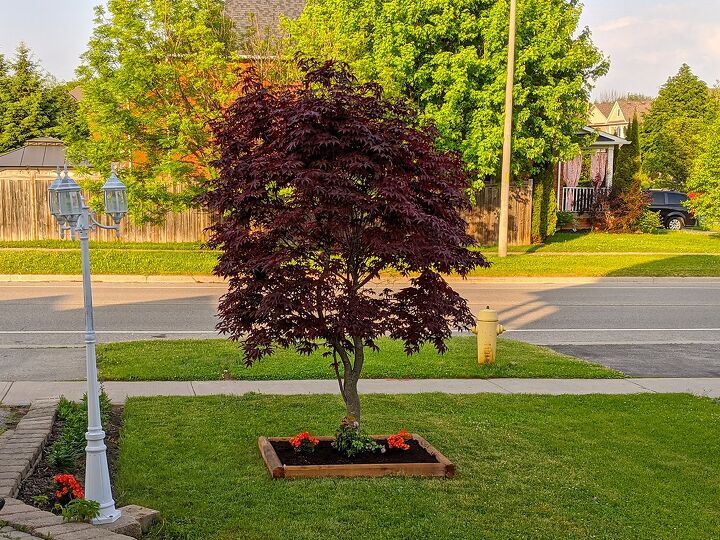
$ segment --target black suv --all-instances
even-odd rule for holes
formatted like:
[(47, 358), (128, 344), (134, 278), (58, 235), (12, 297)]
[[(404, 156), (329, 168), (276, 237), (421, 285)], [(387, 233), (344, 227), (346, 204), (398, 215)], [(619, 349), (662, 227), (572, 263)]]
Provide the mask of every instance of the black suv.
[(683, 204), (690, 199), (687, 194), (675, 191), (661, 190), (649, 190), (646, 192), (652, 196), (652, 201), (648, 210), (659, 212), (664, 227), (671, 230), (680, 230), (686, 226), (694, 226), (697, 220)]

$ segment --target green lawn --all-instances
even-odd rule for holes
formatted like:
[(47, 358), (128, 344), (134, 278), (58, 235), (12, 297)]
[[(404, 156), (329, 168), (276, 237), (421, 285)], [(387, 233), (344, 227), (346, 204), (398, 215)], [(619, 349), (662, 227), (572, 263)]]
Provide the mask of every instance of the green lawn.
[[(179, 250), (192, 251), (203, 249), (203, 244), (199, 242), (168, 242), (162, 243), (140, 242), (128, 242), (121, 240), (115, 241), (89, 241), (90, 249), (131, 250), (156, 251), (170, 250), (175, 251)], [(75, 241), (58, 239), (56, 240), (18, 241), (0, 241), (0, 249), (41, 249), (64, 250), (76, 250), (80, 248), (80, 241)]]
[(522, 254), (500, 259), (492, 254), (487, 257), (494, 265), (489, 269), (479, 269), (472, 272), (472, 277), (536, 276), (576, 277), (720, 277), (720, 255), (560, 255)]
[[(102, 248), (104, 249), (91, 249), (91, 271), (96, 274), (151, 275), (210, 275), (216, 263), (218, 254), (211, 251), (193, 251), (175, 250), (157, 251), (126, 249)], [(53, 250), (32, 248), (21, 250), (0, 250), (0, 274), (54, 274), (79, 275), (81, 271), (81, 255), (79, 249)]]
[(584, 233), (558, 233), (547, 239), (543, 245), (537, 246), (515, 246), (508, 249), (518, 252), (532, 251), (538, 253), (549, 252), (650, 252), (687, 254), (692, 253), (715, 253), (720, 254), (720, 233), (707, 234), (690, 231), (663, 231), (653, 234), (611, 234), (598, 232)]
[[(523, 246), (510, 248), (518, 254), (502, 259), (496, 258), (494, 248), (483, 249), (494, 266), (489, 269), (478, 269), (472, 273), (472, 277), (545, 276), (570, 277), (641, 276), (720, 277), (720, 234), (703, 234), (681, 231), (652, 234), (618, 234), (596, 233), (582, 234), (558, 233), (541, 246)], [(150, 244), (146, 243), (92, 242), (91, 259), (93, 273), (100, 274), (174, 275), (211, 275), (218, 258), (218, 252), (200, 249), (200, 244)], [(77, 242), (45, 241), (41, 242), (0, 242), (0, 274), (80, 274), (81, 264)], [(644, 252), (648, 254), (617, 255), (553, 254), (560, 252), (596, 253), (601, 252)], [(652, 255), (651, 252), (674, 253), (670, 255)], [(693, 253), (706, 253), (718, 255), (685, 255)]]
[(366, 540), (447, 539), (665, 539), (702, 540), (720, 537), (720, 407), (716, 401), (683, 395), (583, 396), (424, 395), (408, 396), (373, 395), (364, 397), (364, 427), (371, 433), (395, 432), (402, 428), (421, 434), (457, 465), (459, 474), (453, 480), (396, 478), (364, 479), (270, 480), (257, 448), (258, 435), (290, 435), (307, 430), (314, 434), (332, 434), (344, 410), (338, 396), (260, 396), (192, 398), (132, 398), (127, 402), (121, 439), (120, 462), (114, 493), (120, 504), (138, 504), (159, 510), (166, 521), (149, 537), (159, 539), (214, 540), (362, 538)]
[[(282, 349), (249, 368), (244, 367), (239, 346), (226, 340), (154, 340), (103, 344), (98, 345), (98, 363), (101, 380), (216, 380), (221, 378), (224, 369), (228, 369), (235, 379), (253, 380), (333, 379), (335, 375), (328, 358), (323, 358), (320, 351), (308, 357), (297, 354), (294, 350)], [(425, 346), (419, 354), (409, 357), (404, 353), (401, 342), (388, 339), (379, 339), (380, 353), (369, 351), (363, 369), (363, 376), (367, 378), (488, 378), (497, 377), (546, 378), (613, 378), (622, 377), (621, 373), (537, 346), (510, 340), (498, 340), (498, 363), (493, 366), (481, 366), (477, 364), (476, 336), (450, 338), (448, 342), (449, 351), (441, 356), (430, 346)]]

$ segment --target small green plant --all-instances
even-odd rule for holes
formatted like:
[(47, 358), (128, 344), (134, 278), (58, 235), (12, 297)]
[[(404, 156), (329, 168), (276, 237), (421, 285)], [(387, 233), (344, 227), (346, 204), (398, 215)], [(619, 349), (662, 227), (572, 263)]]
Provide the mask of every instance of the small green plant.
[[(87, 398), (85, 394), (82, 403), (73, 402), (62, 397), (58, 406), (58, 419), (64, 423), (62, 432), (51, 448), (48, 457), (50, 465), (60, 470), (66, 471), (73, 469), (76, 462), (83, 455), (86, 444), (85, 435), (87, 428)], [(102, 391), (100, 397), (101, 421), (103, 426), (107, 426), (110, 411), (112, 406), (106, 394)]]
[(370, 452), (384, 452), (385, 448), (361, 430), (359, 424), (353, 416), (346, 416), (343, 419), (339, 428), (336, 433), (336, 437), (332, 445), (337, 451), (350, 458), (363, 453)]
[(56, 505), (56, 509), (62, 511), (63, 520), (67, 522), (89, 522), (99, 514), (100, 509), (99, 502), (91, 500), (78, 498), (72, 500), (63, 506), (59, 505)]
[(634, 225), (635, 229), (644, 233), (653, 233), (662, 228), (662, 221), (659, 213), (657, 212), (645, 209)]
[(32, 497), (33, 504), (37, 507), (40, 508), (47, 508), (49, 505), (50, 500), (49, 496), (45, 495), (37, 495)]
[(574, 230), (576, 223), (576, 218), (574, 212), (557, 211), (557, 227), (560, 228), (571, 226)]

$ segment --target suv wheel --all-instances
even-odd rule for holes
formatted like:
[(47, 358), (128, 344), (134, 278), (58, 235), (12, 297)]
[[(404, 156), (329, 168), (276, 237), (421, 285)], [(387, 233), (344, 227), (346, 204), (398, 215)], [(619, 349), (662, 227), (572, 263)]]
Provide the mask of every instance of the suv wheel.
[(666, 225), (666, 229), (679, 231), (684, 228), (685, 222), (683, 218), (679, 216), (674, 216), (667, 219)]

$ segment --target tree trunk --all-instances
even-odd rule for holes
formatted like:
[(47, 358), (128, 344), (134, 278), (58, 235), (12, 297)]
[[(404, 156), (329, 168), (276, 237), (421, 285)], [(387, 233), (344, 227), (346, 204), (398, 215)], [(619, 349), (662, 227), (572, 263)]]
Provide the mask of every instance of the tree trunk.
[(348, 352), (341, 347), (337, 343), (333, 344), (336, 354), (342, 359), (343, 367), (343, 372), (341, 377), (338, 362), (336, 360), (333, 364), (336, 372), (341, 394), (346, 405), (347, 415), (354, 417), (357, 422), (360, 423), (361, 413), (360, 400), (357, 387), (364, 362), (364, 347), (361, 339), (353, 337), (354, 347), (353, 361), (351, 362)]
[(347, 414), (355, 418), (355, 419), (359, 424), (361, 420), (360, 400), (357, 388), (358, 378), (353, 374), (352, 374), (344, 379), (344, 399), (346, 406)]

